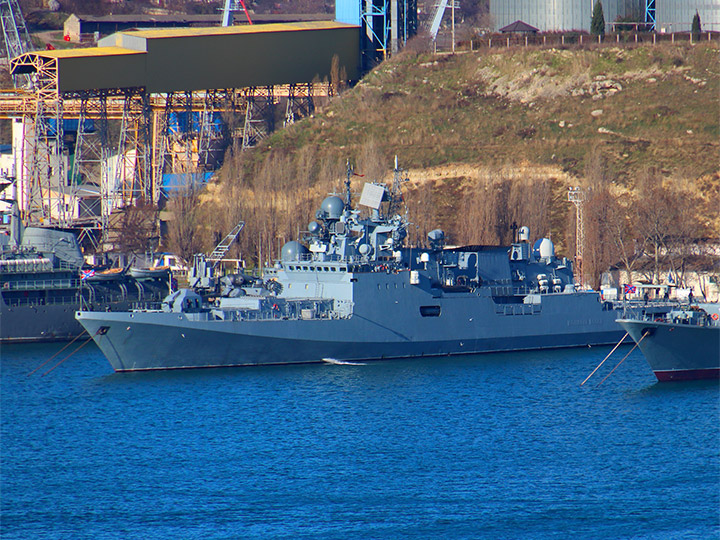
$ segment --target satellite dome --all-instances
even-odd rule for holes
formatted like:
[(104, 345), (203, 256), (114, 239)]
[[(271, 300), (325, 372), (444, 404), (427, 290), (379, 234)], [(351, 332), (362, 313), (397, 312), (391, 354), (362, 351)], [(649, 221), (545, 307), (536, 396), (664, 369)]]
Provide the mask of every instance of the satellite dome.
[(309, 253), (308, 249), (303, 245), (296, 241), (289, 241), (282, 247), (281, 252), (281, 261), (296, 261), (300, 260), (300, 255)]
[(528, 242), (529, 240), (530, 230), (529, 232), (529, 227), (525, 226), (523, 226), (519, 228), (518, 233), (518, 241), (523, 242)]
[(547, 238), (543, 238), (536, 241), (533, 247), (533, 253), (536, 257), (543, 258), (549, 258), (555, 256), (555, 251), (553, 242)]
[(345, 206), (341, 198), (337, 196), (329, 196), (323, 200), (321, 205), (321, 209), (324, 213), (326, 219), (339, 219), (343, 212)]
[(311, 234), (315, 234), (319, 232), (320, 228), (320, 225), (315, 221), (311, 221), (308, 225), (308, 230)]

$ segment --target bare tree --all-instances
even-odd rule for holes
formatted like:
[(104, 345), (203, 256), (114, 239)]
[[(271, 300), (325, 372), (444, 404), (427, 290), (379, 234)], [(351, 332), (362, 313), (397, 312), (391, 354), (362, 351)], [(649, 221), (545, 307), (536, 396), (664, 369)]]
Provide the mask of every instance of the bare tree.
[(172, 215), (172, 219), (169, 223), (168, 232), (168, 248), (187, 262), (191, 261), (194, 254), (200, 252), (202, 244), (199, 233), (199, 200), (197, 191), (194, 186), (190, 185), (182, 188), (170, 198), (167, 207)]
[(638, 187), (638, 200), (634, 210), (634, 225), (641, 239), (647, 247), (647, 255), (653, 260), (651, 281), (659, 284), (661, 271), (661, 262), (665, 261), (673, 272), (684, 271), (684, 266), (698, 231), (696, 211), (696, 202), (691, 194), (670, 184), (664, 187), (662, 177), (654, 170), (649, 170), (641, 177)]
[(638, 238), (631, 233), (634, 229), (628, 213), (628, 208), (623, 205), (620, 197), (613, 197), (608, 203), (606, 228), (609, 237), (615, 246), (617, 255), (625, 269), (626, 275), (625, 281), (629, 284), (632, 280), (632, 275), (635, 266), (638, 260), (637, 253), (644, 251), (644, 240)]
[(601, 275), (617, 261), (620, 256), (618, 246), (618, 239), (615, 234), (616, 221), (619, 217), (619, 209), (615, 206), (616, 202), (607, 188), (600, 188), (590, 191), (585, 204), (585, 238), (583, 268), (584, 278), (589, 279), (591, 286), (597, 289), (601, 283)]
[(149, 251), (155, 248), (158, 241), (158, 210), (156, 206), (141, 199), (135, 205), (124, 208), (120, 222), (117, 240), (114, 248), (124, 253), (141, 254)]

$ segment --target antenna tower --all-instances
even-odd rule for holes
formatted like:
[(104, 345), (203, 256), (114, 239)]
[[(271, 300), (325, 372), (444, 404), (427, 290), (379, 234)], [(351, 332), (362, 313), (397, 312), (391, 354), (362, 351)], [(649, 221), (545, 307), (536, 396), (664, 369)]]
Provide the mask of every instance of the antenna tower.
[(576, 244), (575, 267), (575, 278), (582, 287), (584, 285), (583, 266), (583, 255), (585, 238), (583, 208), (586, 198), (586, 193), (581, 187), (571, 187), (568, 191), (568, 201), (574, 204), (576, 208)]

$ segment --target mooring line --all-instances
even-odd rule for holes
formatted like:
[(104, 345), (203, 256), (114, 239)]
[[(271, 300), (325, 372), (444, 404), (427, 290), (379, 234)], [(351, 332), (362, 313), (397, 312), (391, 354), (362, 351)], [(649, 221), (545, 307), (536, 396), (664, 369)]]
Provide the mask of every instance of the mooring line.
[(56, 357), (71, 345), (78, 339), (84, 335), (88, 331), (85, 329), (83, 329), (83, 332), (74, 338), (68, 343), (48, 359), (29, 373), (27, 375), (28, 377), (33, 374), (44, 366)]
[(43, 377), (51, 372), (68, 359), (72, 356), (91, 341), (93, 340), (94, 336), (92, 336), (80, 345), (68, 355), (59, 362), (49, 370), (42, 374), (42, 378)]
[(650, 334), (647, 332), (643, 334), (641, 338), (625, 356), (597, 386), (598, 387), (614, 372), (635, 349), (646, 336)]
[(630, 333), (626, 333), (605, 358), (588, 376), (581, 384), (582, 387), (610, 357)]

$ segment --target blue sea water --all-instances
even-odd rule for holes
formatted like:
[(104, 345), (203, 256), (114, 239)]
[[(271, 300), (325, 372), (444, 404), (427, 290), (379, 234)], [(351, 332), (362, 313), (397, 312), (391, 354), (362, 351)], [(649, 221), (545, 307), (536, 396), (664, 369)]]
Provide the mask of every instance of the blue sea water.
[(635, 351), (600, 387), (596, 386), (628, 349), (615, 355), (585, 387), (579, 385), (610, 349), (601, 348), (371, 363), (364, 365), (315, 365), (123, 374), (114, 374), (100, 352), (90, 345), (43, 378), (52, 362), (31, 376), (27, 374), (57, 351), (61, 345), (4, 346), (1, 359), (0, 534), (3, 539), (225, 539), (244, 538), (433, 539), (720, 539), (720, 394), (717, 382), (657, 383), (641, 355)]

